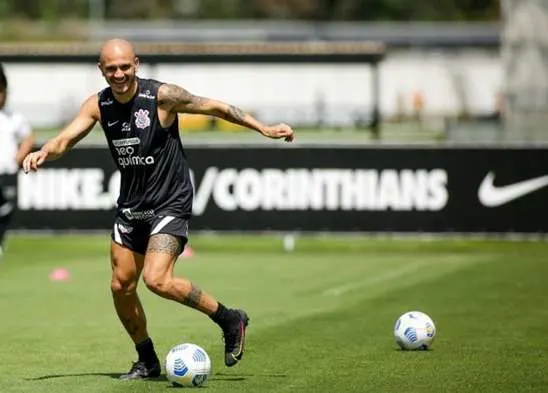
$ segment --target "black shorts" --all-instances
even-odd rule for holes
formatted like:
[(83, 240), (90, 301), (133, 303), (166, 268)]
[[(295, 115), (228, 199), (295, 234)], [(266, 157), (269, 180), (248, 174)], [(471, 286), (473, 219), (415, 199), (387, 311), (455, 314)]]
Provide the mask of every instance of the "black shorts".
[(17, 174), (0, 174), (0, 218), (7, 217), (11, 215), (15, 209), (17, 204)]
[(150, 236), (161, 233), (175, 236), (181, 239), (182, 242), (181, 253), (188, 240), (189, 219), (164, 215), (156, 215), (141, 220), (129, 219), (121, 215), (116, 215), (112, 233), (112, 240), (117, 243), (128, 248), (133, 251), (145, 255)]

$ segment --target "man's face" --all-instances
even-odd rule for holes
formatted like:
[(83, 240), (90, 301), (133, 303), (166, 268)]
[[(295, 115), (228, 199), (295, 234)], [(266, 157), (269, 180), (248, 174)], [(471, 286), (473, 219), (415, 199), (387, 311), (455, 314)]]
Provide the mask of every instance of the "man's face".
[(99, 67), (105, 79), (115, 94), (123, 95), (130, 90), (135, 80), (135, 76), (138, 69), (139, 62), (137, 57), (118, 53), (115, 54), (104, 56), (102, 60), (99, 64)]
[(4, 108), (7, 98), (7, 90), (5, 87), (1, 86), (0, 87), (0, 110)]

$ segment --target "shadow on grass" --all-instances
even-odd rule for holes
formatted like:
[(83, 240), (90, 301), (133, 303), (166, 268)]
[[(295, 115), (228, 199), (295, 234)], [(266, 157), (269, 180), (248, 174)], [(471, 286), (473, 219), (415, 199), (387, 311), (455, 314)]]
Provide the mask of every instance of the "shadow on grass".
[(217, 373), (213, 374), (210, 378), (211, 381), (243, 381), (249, 378), (259, 377), (260, 378), (285, 378), (288, 376), (285, 374), (251, 374), (253, 373), (245, 374), (238, 374), (224, 373), (220, 372), (222, 373)]
[[(57, 374), (45, 375), (37, 377), (31, 378), (27, 378), (24, 380), (31, 381), (37, 381), (53, 379), (58, 378), (63, 378), (80, 377), (93, 376), (108, 377), (112, 379), (118, 379), (122, 373), (103, 373), (97, 372), (99, 373), (84, 373), (62, 374)], [(164, 375), (161, 375), (157, 378), (149, 378), (145, 381), (156, 382), (166, 382), (168, 378)]]
[[(235, 382), (240, 381), (244, 381), (250, 378), (258, 377), (261, 378), (287, 378), (287, 374), (239, 374), (219, 373), (215, 373), (208, 378), (212, 381), (231, 381)], [(108, 377), (112, 379), (119, 379), (120, 373), (101, 373), (82, 373), (60, 374), (54, 374), (46, 375), (30, 378), (26, 378), (27, 381), (37, 381), (61, 378), (81, 377), (92, 376)], [(168, 382), (167, 377), (163, 374), (157, 378), (152, 378), (146, 379), (146, 381), (157, 382)]]

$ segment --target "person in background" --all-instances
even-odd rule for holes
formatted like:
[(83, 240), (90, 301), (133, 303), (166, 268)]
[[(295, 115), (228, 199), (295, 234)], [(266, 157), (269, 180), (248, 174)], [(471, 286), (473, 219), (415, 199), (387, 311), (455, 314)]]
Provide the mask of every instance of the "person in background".
[(6, 106), (8, 89), (8, 80), (2, 64), (0, 62), (0, 258), (4, 251), (4, 244), (5, 236), (16, 206), (17, 176), (18, 169), (20, 168), (23, 160), (31, 151), (34, 143), (34, 136), (30, 125), (27, 119), (22, 115), (16, 111)]

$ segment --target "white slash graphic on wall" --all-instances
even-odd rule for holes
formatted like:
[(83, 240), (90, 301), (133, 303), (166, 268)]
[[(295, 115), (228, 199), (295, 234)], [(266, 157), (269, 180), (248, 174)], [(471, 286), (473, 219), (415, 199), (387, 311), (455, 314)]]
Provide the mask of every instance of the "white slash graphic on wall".
[(503, 205), (536, 191), (548, 185), (548, 175), (538, 177), (521, 181), (503, 186), (495, 186), (494, 183), (495, 176), (494, 172), (489, 172), (485, 177), (481, 183), (478, 190), (478, 198), (481, 204), (487, 207), (495, 207)]

